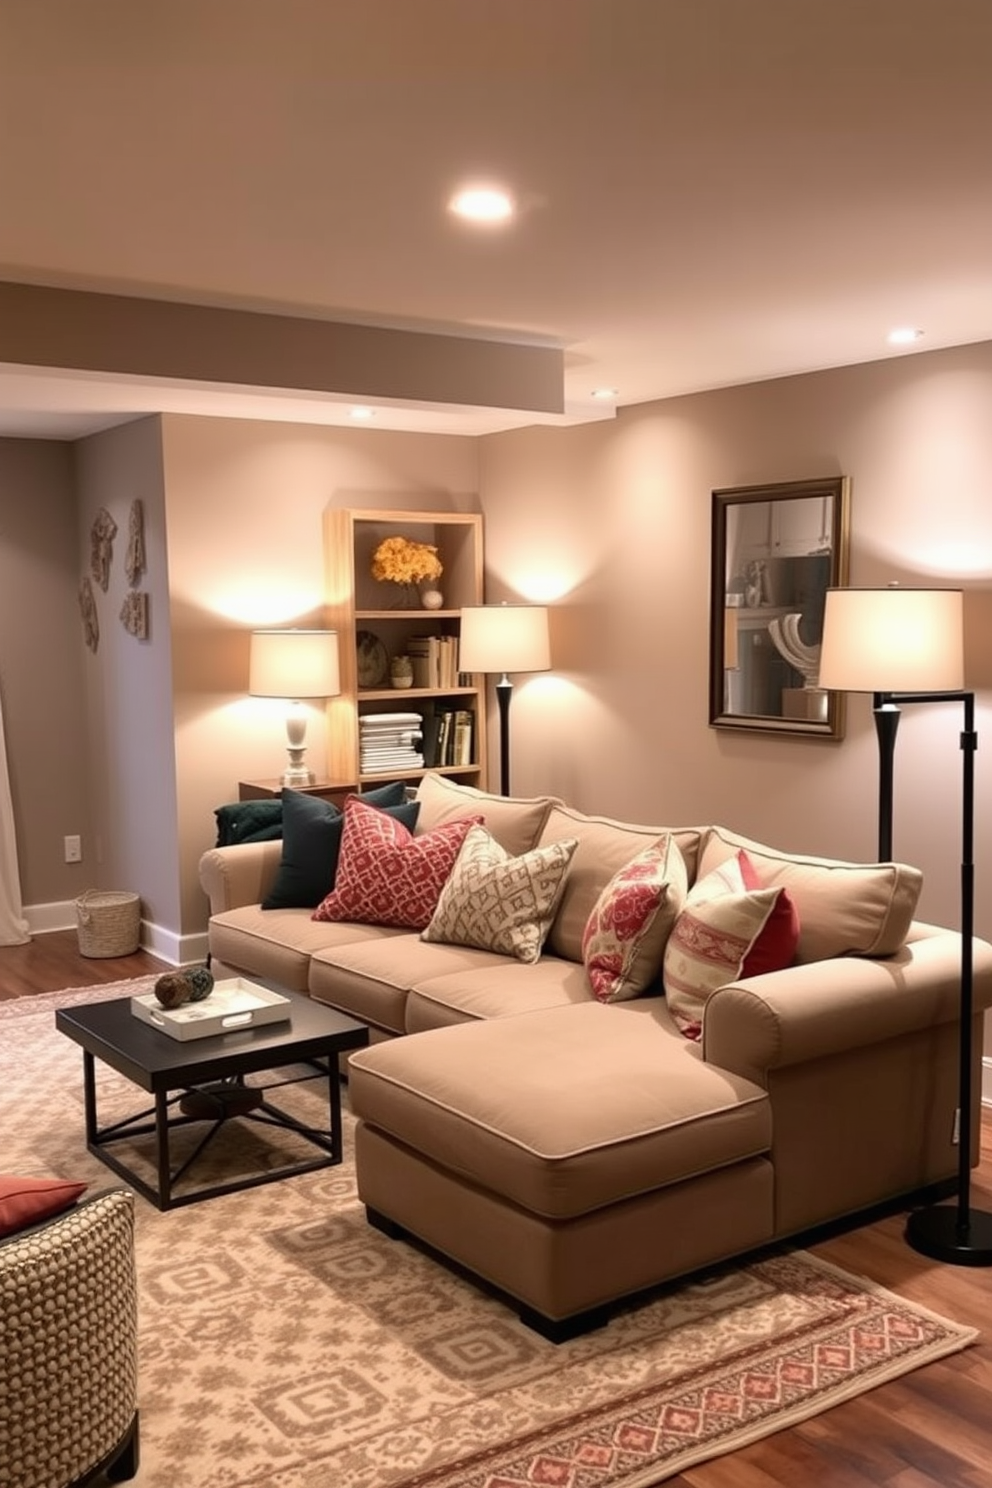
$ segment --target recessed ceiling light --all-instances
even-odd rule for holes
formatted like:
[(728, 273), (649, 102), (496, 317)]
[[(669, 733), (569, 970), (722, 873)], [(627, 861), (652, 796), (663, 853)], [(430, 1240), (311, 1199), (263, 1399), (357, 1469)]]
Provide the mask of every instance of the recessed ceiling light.
[(509, 193), (498, 187), (477, 185), (460, 189), (449, 201), (449, 209), (453, 214), (471, 222), (483, 224), (502, 224), (514, 215), (514, 203)]
[(591, 396), (596, 399), (603, 400), (610, 400), (615, 399), (618, 395), (618, 389), (614, 387), (601, 387), (593, 390)]
[(920, 329), (912, 327), (898, 327), (889, 332), (887, 338), (889, 344), (897, 346), (909, 345), (923, 338), (924, 332)]
[(358, 406), (350, 409), (349, 416), (355, 420), (371, 420), (374, 416), (374, 411), (371, 407)]

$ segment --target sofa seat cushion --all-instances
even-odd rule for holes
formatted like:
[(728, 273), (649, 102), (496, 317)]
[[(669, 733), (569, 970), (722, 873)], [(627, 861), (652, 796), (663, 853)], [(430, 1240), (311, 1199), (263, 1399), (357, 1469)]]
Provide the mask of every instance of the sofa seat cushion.
[(658, 998), (608, 1005), (592, 1003), (438, 1029), (357, 1052), (350, 1061), (351, 1106), (359, 1119), (440, 1166), (494, 1191), (524, 1209), (550, 1219), (566, 1220), (683, 1180), (766, 1154), (772, 1141), (769, 1098), (757, 1085), (702, 1062), (696, 1048), (681, 1037)]
[(685, 861), (688, 881), (693, 882), (700, 833), (694, 829), (672, 829), (623, 823), (606, 817), (590, 816), (563, 805), (552, 805), (539, 840), (541, 847), (564, 839), (575, 839), (577, 844), (563, 893), (547, 941), (547, 949), (559, 957), (581, 962), (583, 937), (587, 923), (601, 893), (616, 873), (646, 849), (655, 846), (670, 830)]
[(569, 961), (544, 954), (538, 962), (523, 968), (503, 958), (499, 964), (473, 964), (466, 969), (421, 981), (410, 991), (406, 1015), (406, 1030), (410, 1033), (475, 1020), (514, 1016), (555, 1007), (589, 1003), (591, 996), (588, 979), (583, 967)]
[(402, 932), (362, 924), (313, 922), (310, 909), (289, 909), (263, 910), (259, 903), (227, 911), (213, 916), (210, 921), (209, 940), (211, 956), (227, 966), (298, 992), (307, 993), (311, 955), (327, 947), (370, 938), (380, 941)]
[(500, 954), (439, 943), (424, 942), (415, 931), (390, 932), (380, 928), (365, 939), (348, 941), (344, 938), (318, 951), (310, 961), (308, 990), (311, 996), (379, 1029), (398, 1034), (406, 1032), (406, 1009), (410, 989), (424, 980), (447, 974), (460, 975), (491, 962), (502, 966), (513, 965), (519, 974), (525, 969)]
[(698, 873), (700, 878), (744, 849), (762, 886), (787, 888), (797, 911), (800, 926), (796, 962), (808, 963), (847, 954), (886, 956), (895, 954), (906, 940), (922, 887), (922, 874), (917, 868), (898, 863), (859, 863), (786, 853), (750, 840), (717, 825), (704, 830)]

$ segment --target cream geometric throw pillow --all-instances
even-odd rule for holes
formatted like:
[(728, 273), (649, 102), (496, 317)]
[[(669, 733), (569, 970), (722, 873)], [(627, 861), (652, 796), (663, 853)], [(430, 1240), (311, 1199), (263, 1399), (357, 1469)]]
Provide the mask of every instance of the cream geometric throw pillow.
[(687, 873), (684, 859), (672, 835), (666, 833), (622, 867), (602, 890), (586, 924), (582, 942), (583, 961), (595, 999), (604, 1003), (635, 998), (659, 978), (664, 948), (687, 895)]
[(420, 935), (423, 940), (475, 947), (510, 956), (529, 964), (538, 960), (553, 919), (577, 843), (572, 839), (556, 842), (513, 858), (482, 825), (474, 825), (469, 831), (442, 891), (432, 918)]

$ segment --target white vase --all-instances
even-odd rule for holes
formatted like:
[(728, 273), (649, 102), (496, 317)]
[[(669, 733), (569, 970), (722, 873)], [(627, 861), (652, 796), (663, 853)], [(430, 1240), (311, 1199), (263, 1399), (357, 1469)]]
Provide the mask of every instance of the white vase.
[(435, 588), (425, 588), (421, 593), (421, 602), (424, 608), (430, 610), (437, 610), (442, 608), (444, 604), (444, 597), (442, 592)]

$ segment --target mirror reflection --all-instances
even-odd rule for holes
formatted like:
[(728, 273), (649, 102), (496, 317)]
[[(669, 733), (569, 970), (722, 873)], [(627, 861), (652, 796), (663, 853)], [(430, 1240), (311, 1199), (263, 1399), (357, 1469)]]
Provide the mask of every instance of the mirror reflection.
[(841, 737), (843, 696), (817, 687), (826, 589), (847, 582), (849, 484), (845, 477), (761, 487), (730, 488), (713, 492), (710, 722), (717, 726)]

